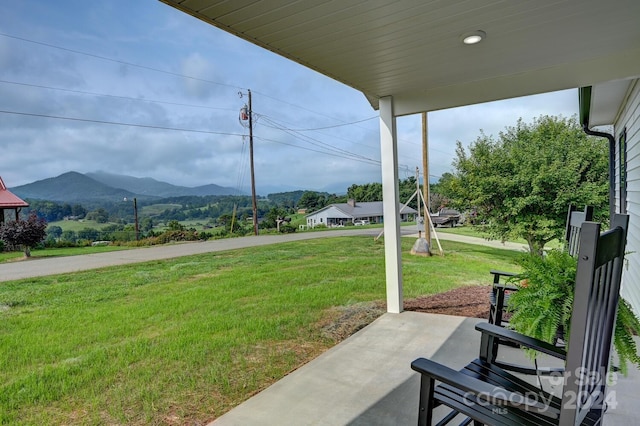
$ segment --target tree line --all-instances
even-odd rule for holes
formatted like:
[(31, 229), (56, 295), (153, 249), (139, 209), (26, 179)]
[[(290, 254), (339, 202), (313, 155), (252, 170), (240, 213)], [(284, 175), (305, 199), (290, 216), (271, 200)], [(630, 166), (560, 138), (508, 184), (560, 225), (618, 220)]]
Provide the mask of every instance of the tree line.
[[(595, 206), (595, 220), (606, 222), (608, 215), (608, 146), (601, 139), (585, 134), (575, 118), (542, 116), (527, 124), (520, 119), (515, 126), (506, 127), (497, 137), (481, 133), (476, 140), (466, 147), (458, 140), (451, 173), (444, 173), (438, 182), (430, 186), (430, 209), (433, 213), (443, 207), (450, 207), (470, 213), (490, 237), (505, 240), (515, 238), (525, 238), (531, 252), (540, 254), (549, 241), (563, 237), (568, 204)], [(152, 215), (140, 215), (140, 230), (150, 233), (157, 222), (176, 223), (189, 219), (204, 220), (233, 233), (250, 232), (245, 220), (253, 216), (250, 196), (185, 196), (138, 202), (139, 211), (151, 204), (165, 204), (173, 206)], [(257, 205), (261, 228), (280, 228), (288, 232), (286, 217), (303, 209), (310, 213), (334, 203), (345, 203), (349, 198), (361, 202), (382, 201), (382, 183), (352, 184), (343, 195), (312, 191), (297, 191), (278, 193), (259, 198)], [(130, 203), (107, 203), (91, 209), (79, 204), (56, 203), (51, 201), (29, 200), (31, 206), (24, 213), (37, 212), (37, 218), (50, 222), (70, 217), (93, 219), (100, 223), (112, 223), (107, 231), (113, 233), (127, 231), (133, 222), (134, 212)], [(418, 187), (415, 176), (399, 181), (400, 201), (407, 203)], [(63, 230), (54, 228), (49, 232), (57, 238), (64, 238)], [(409, 206), (417, 208), (418, 197), (414, 197)], [(85, 239), (96, 237), (87, 229)]]
[[(238, 217), (252, 217), (252, 201), (250, 196), (193, 196), (171, 197), (153, 201), (145, 200), (138, 200), (137, 205), (140, 213), (147, 205), (164, 204), (173, 206), (153, 214), (152, 219), (156, 222), (195, 220), (215, 220), (233, 213)], [(259, 197), (257, 201), (258, 216), (264, 218), (273, 208), (284, 214), (292, 214), (303, 208), (311, 212), (334, 203), (344, 203), (351, 198), (361, 202), (378, 201), (382, 200), (382, 185), (378, 183), (368, 183), (363, 185), (354, 184), (349, 187), (346, 194), (340, 195), (314, 191), (295, 191), (270, 194), (266, 197)], [(27, 199), (30, 206), (23, 211), (26, 216), (33, 210), (41, 218), (49, 222), (53, 222), (69, 219), (82, 219), (93, 220), (99, 223), (131, 223), (134, 218), (134, 211), (131, 203), (121, 202), (110, 202), (86, 207), (80, 203), (72, 204), (43, 200)], [(415, 177), (400, 182), (401, 194), (407, 194), (407, 199), (415, 189)]]

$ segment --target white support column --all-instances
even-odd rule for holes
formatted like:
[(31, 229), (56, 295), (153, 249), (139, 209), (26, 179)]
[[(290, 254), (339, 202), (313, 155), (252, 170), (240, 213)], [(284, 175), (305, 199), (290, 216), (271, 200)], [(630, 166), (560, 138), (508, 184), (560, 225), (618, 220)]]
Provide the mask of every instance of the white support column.
[(401, 256), (398, 168), (396, 121), (394, 114), (392, 97), (384, 97), (379, 100), (381, 151), (381, 160), (383, 195), (384, 233), (387, 309), (390, 313), (402, 313), (403, 307), (402, 269)]

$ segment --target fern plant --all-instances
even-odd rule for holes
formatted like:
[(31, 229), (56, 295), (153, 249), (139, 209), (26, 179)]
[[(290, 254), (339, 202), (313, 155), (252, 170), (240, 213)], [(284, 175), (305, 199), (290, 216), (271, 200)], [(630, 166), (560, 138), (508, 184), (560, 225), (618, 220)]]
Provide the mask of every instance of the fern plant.
[(620, 297), (619, 302), (614, 334), (614, 346), (619, 358), (619, 367), (622, 374), (626, 376), (628, 371), (627, 364), (629, 362), (640, 367), (640, 357), (633, 336), (640, 334), (640, 322), (634, 313), (628, 302), (624, 299)]
[[(508, 307), (511, 316), (508, 326), (518, 332), (554, 344), (559, 336), (568, 344), (570, 339), (570, 324), (574, 295), (577, 260), (564, 251), (553, 249), (543, 256), (524, 254), (518, 260), (523, 272), (512, 279), (519, 290), (510, 296)], [(640, 358), (633, 336), (640, 333), (640, 322), (625, 299), (620, 297), (619, 301), (614, 334), (614, 347), (619, 358), (619, 367), (621, 372), (626, 375), (628, 370), (626, 363), (630, 362), (640, 368)]]
[(529, 254), (521, 256), (518, 260), (523, 272), (516, 277), (519, 290), (511, 295), (508, 304), (511, 317), (509, 321), (510, 327), (523, 334), (551, 343), (556, 339), (559, 330), (563, 330), (567, 335), (570, 331), (568, 327), (570, 321), (574, 291), (577, 261), (566, 252), (558, 250), (551, 250), (544, 256), (533, 255)]

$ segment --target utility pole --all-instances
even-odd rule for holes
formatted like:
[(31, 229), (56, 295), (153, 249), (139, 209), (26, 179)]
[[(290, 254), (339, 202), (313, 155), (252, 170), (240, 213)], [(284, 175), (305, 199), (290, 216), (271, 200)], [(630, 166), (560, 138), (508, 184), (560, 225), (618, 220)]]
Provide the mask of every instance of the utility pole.
[(253, 219), (254, 235), (258, 236), (258, 223), (257, 206), (255, 185), (254, 162), (253, 141), (252, 98), (251, 92), (252, 91), (248, 90), (249, 116), (249, 133), (250, 155), (251, 187), (252, 185), (252, 201)]
[[(134, 218), (135, 234), (136, 242), (137, 240), (138, 242), (140, 233), (139, 230), (138, 210), (137, 205), (137, 198), (135, 197), (133, 198)], [(128, 200), (125, 196), (124, 198), (124, 202), (127, 202)]]
[[(429, 163), (428, 154), (428, 131), (427, 112), (422, 112), (423, 152), (423, 200), (426, 205), (426, 210), (424, 213), (426, 219), (430, 214), (429, 172), (428, 161)], [(430, 221), (426, 220), (424, 221), (425, 231), (425, 238), (430, 248), (431, 246), (431, 231), (429, 225)]]
[(135, 196), (133, 200), (134, 208), (134, 213), (135, 229), (135, 233), (136, 241), (139, 241), (139, 234), (140, 236), (139, 229), (138, 212), (137, 203), (137, 199)]
[[(417, 208), (418, 224), (417, 229), (418, 227), (418, 239), (422, 238), (422, 230), (420, 227), (420, 220), (422, 219), (420, 209), (421, 209), (420, 204), (421, 197), (420, 196), (419, 191), (420, 193), (419, 174), (419, 169), (420, 168), (416, 167), (416, 192), (415, 192), (417, 200)], [(426, 224), (425, 226), (425, 231), (426, 229)], [(426, 216), (427, 212), (425, 212)]]
[[(254, 162), (253, 139), (253, 126), (252, 103), (252, 97), (251, 90), (247, 89), (248, 101), (248, 106), (246, 105), (242, 110), (240, 118), (241, 121), (248, 120), (249, 124), (249, 140), (250, 162), (251, 183), (252, 201), (253, 225), (254, 231), (254, 235), (258, 236), (258, 222), (257, 205), (255, 183)], [(243, 93), (239, 91), (239, 96), (242, 97)]]

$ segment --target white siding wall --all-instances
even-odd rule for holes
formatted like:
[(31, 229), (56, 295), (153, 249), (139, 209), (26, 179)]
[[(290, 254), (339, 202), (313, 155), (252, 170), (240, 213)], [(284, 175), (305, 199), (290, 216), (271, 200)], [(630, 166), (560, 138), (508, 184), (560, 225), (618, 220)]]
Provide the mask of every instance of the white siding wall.
[(319, 225), (327, 225), (329, 218), (341, 218), (349, 222), (352, 218), (339, 210), (333, 207), (328, 208), (320, 211), (307, 217), (307, 225), (312, 228)]
[[(630, 224), (629, 228), (626, 259), (628, 263), (623, 276), (622, 296), (631, 303), (636, 313), (640, 315), (640, 81), (636, 80), (631, 89), (626, 103), (623, 107), (615, 126), (615, 137), (618, 144), (620, 133), (626, 128), (627, 160), (627, 211), (630, 216)], [(619, 183), (619, 178), (618, 174), (620, 169), (619, 146), (616, 146), (616, 211), (620, 211), (620, 203), (626, 200), (620, 200)]]

